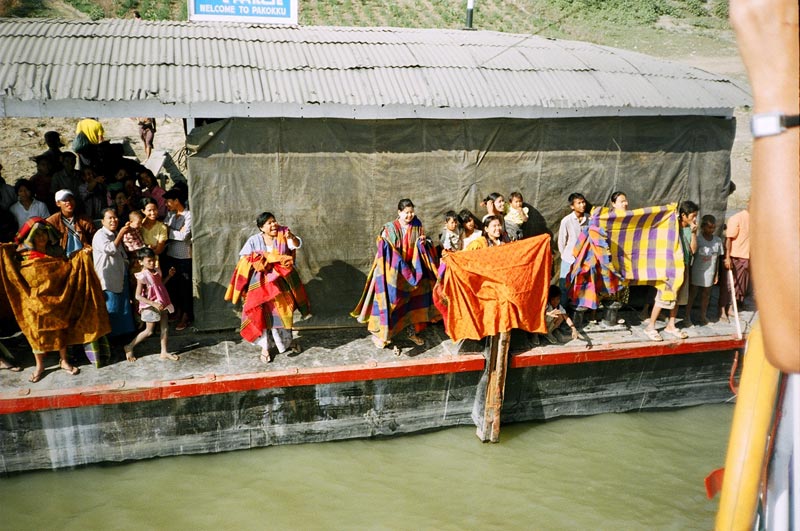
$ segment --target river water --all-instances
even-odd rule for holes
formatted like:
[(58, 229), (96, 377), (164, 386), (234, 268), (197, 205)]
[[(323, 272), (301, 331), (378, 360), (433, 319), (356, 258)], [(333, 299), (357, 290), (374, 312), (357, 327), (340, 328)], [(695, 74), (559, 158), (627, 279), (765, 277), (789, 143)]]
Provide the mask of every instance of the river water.
[(711, 530), (719, 498), (707, 501), (702, 480), (712, 469), (723, 466), (733, 406), (709, 405), (672, 411), (613, 414), (502, 426), (500, 444), (480, 444), (472, 427), (458, 427), (425, 434), (378, 440), (359, 440), (277, 447), (210, 455), (174, 457), (64, 471), (35, 472), (0, 478), (0, 530), (170, 529), (425, 529), (448, 530), (479, 529), (612, 530), (635, 529)]

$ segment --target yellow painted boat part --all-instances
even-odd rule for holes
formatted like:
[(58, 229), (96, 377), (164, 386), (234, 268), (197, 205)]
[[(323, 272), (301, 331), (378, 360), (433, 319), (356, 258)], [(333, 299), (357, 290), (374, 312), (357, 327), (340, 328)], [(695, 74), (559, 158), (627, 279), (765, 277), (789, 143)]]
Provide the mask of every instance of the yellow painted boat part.
[(728, 447), (719, 509), (716, 520), (715, 529), (720, 531), (753, 529), (761, 483), (761, 476), (776, 403), (780, 372), (768, 363), (765, 357), (760, 326), (757, 322), (749, 336), (739, 387)]

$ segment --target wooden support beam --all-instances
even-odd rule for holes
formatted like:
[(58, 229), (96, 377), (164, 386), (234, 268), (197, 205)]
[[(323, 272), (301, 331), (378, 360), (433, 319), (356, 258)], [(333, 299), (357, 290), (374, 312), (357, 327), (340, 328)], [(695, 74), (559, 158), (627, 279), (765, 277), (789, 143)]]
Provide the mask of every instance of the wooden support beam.
[(490, 338), (489, 357), (487, 364), (488, 376), (483, 418), (483, 422), (478, 424), (476, 435), (484, 442), (498, 442), (500, 429), (501, 417), (508, 363), (508, 355), (510, 340), (510, 333), (506, 332)]

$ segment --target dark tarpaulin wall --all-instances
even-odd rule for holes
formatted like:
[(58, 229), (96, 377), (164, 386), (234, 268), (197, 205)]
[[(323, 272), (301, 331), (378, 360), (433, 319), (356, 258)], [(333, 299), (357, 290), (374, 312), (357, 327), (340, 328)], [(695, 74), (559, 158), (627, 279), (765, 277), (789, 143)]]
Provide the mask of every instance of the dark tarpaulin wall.
[(614, 189), (626, 191), (632, 208), (691, 199), (701, 205), (701, 213), (724, 217), (730, 171), (730, 151), (736, 129), (734, 119), (693, 116), (685, 117), (447, 120), (227, 119), (194, 130), (189, 137), (190, 207), (194, 215), (193, 244), (196, 325), (201, 331), (239, 326), (236, 311), (223, 297), (243, 242), (257, 231), (254, 220), (261, 211), (270, 211), (304, 240), (296, 262), (311, 299), (314, 317), (302, 326), (348, 326), (356, 323), (348, 314), (356, 305), (375, 252), (375, 238), (384, 223), (395, 218), (398, 199), (410, 197), (428, 232), (437, 242), (445, 211), (469, 208), (480, 218), (485, 212), (478, 204), (488, 193), (520, 191), (532, 209), (529, 232), (557, 231), (560, 220), (569, 210), (565, 199), (573, 191), (582, 192), (594, 205), (606, 202)]

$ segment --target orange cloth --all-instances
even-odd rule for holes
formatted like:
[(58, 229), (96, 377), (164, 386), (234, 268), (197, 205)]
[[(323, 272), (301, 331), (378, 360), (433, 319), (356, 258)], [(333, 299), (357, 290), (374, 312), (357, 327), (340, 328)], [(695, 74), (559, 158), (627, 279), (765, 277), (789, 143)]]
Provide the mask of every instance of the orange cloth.
[(478, 339), (519, 328), (530, 332), (546, 333), (545, 311), (551, 274), (552, 260), (549, 235), (540, 235), (504, 245), (469, 251), (450, 253), (442, 259), (446, 265), (446, 270), (436, 289), (438, 301), (446, 306), (445, 325), (446, 332), (455, 341), (463, 339)]
[(109, 333), (111, 329), (103, 292), (95, 272), (91, 253), (81, 252), (75, 253), (69, 260), (47, 256), (19, 263), (13, 244), (1, 244), (0, 249), (0, 298), (4, 305), (8, 305), (34, 352), (50, 352), (69, 345), (90, 343)]
[(730, 217), (726, 225), (726, 237), (731, 239), (731, 256), (737, 258), (749, 259), (750, 254), (749, 231), (749, 213), (746, 209)]

